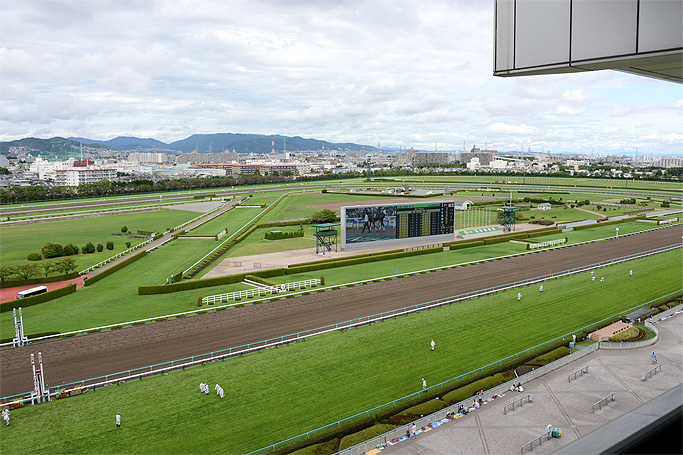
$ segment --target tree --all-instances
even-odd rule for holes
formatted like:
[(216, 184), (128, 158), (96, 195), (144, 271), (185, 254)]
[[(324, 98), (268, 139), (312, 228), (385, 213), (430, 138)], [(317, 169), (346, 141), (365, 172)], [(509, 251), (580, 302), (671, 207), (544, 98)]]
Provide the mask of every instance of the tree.
[(56, 262), (55, 266), (57, 270), (66, 275), (74, 271), (77, 267), (76, 261), (72, 258), (64, 258)]
[(31, 277), (37, 274), (38, 270), (38, 264), (24, 264), (16, 266), (16, 274), (25, 280), (27, 280)]
[(56, 270), (56, 267), (54, 263), (48, 262), (44, 262), (39, 265), (39, 266), (43, 271), (45, 273), (45, 277), (48, 277), (50, 273), (51, 273)]
[(121, 229), (121, 233), (125, 234), (128, 230), (127, 226), (123, 226)]
[(125, 241), (126, 248), (130, 248), (131, 247), (131, 243), (132, 242), (128, 241), (126, 243)]
[(0, 281), (4, 281), (11, 276), (16, 274), (16, 266), (10, 266), (2, 265), (4, 266), (0, 266)]
[(114, 245), (113, 241), (108, 241), (107, 240), (106, 245), (107, 250), (112, 250), (114, 249)]
[(63, 254), (65, 256), (69, 256), (74, 254), (74, 250), (72, 246), (70, 245), (66, 245), (65, 247), (64, 245)]
[(96, 248), (98, 252), (102, 252), (104, 248), (104, 246), (100, 243), (98, 243)]
[(3, 167), (0, 167), (0, 175), (9, 175), (10, 173), (10, 172), (7, 168)]
[(64, 254), (62, 245), (57, 243), (48, 243), (43, 246), (41, 251), (44, 258), (50, 258), (59, 257)]
[(89, 241), (89, 243), (88, 241), (83, 249), (83, 252), (90, 254), (95, 252), (95, 247), (93, 243)]
[(315, 212), (310, 218), (311, 222), (315, 224), (324, 223), (333, 223), (337, 221), (337, 215), (335, 211), (328, 209), (323, 209)]

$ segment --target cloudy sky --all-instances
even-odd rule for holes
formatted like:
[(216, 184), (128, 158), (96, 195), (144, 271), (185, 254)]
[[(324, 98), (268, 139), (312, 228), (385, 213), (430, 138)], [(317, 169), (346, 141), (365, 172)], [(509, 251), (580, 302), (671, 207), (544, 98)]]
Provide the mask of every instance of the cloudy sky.
[(450, 150), (486, 145), (504, 151), (520, 150), (589, 153), (640, 154), (683, 154), (683, 85), (610, 71), (517, 78), (492, 77), (493, 0), (432, 1), (376, 0), (196, 0), (1, 0), (0, 5), (0, 140), (78, 136), (101, 140), (122, 136), (152, 137), (169, 143), (196, 133), (242, 133), (277, 134), (390, 147)]

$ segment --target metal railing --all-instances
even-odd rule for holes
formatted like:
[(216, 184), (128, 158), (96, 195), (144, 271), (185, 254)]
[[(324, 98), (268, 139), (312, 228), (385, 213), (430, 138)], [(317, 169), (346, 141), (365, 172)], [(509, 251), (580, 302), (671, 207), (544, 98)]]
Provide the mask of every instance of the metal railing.
[(652, 377), (652, 374), (655, 373), (658, 368), (661, 374), (661, 369), (662, 365), (660, 364), (659, 364), (642, 375), (641, 379), (642, 381), (646, 381), (647, 379), (647, 377)]
[(275, 285), (264, 288), (251, 289), (203, 297), (201, 302), (204, 304), (210, 304), (226, 302), (231, 300), (235, 300), (257, 296), (275, 294), (295, 289), (302, 289), (319, 285), (321, 281), (320, 279), (311, 279), (295, 282)]
[(530, 447), (531, 451), (533, 451), (533, 444), (538, 441), (540, 446), (542, 443), (543, 438), (550, 440), (552, 436), (552, 429), (549, 431), (547, 431), (541, 435), (529, 442), (523, 445), (520, 452), (521, 453), (523, 454), (524, 450), (526, 447)]
[(515, 410), (515, 406), (518, 402), (521, 408), (523, 405), (523, 399), (527, 399), (529, 403), (533, 402), (532, 394), (528, 394), (524, 396), (509, 403), (504, 406), (504, 414), (506, 415), (507, 411), (506, 413), (508, 407), (512, 407), (513, 412)]
[(582, 377), (584, 373), (585, 374), (588, 374), (588, 366), (585, 366), (573, 372), (568, 375), (569, 382), (571, 382), (572, 374), (574, 377), (574, 379), (576, 379), (576, 375), (580, 373)]
[(595, 408), (597, 406), (598, 406), (600, 410), (603, 403), (606, 405), (611, 401), (615, 401), (616, 397), (615, 392), (612, 392), (612, 393), (601, 399), (598, 402), (594, 403), (592, 409), (594, 414)]

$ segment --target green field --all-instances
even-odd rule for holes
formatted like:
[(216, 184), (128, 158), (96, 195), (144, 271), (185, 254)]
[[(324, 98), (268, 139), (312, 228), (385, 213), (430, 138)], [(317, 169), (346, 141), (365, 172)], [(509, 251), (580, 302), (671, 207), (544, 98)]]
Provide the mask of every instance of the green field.
[[(264, 209), (258, 208), (233, 208), (228, 211), (193, 229), (186, 233), (193, 235), (215, 235), (228, 228), (228, 235), (232, 235), (238, 230), (242, 228), (245, 224), (260, 213)], [(225, 238), (221, 238), (222, 242)]]
[(119, 234), (122, 226), (127, 226), (130, 232), (134, 233), (138, 230), (163, 232), (169, 227), (175, 227), (198, 216), (200, 213), (181, 210), (158, 210), (153, 211), (123, 214), (63, 221), (57, 221), (15, 226), (1, 227), (0, 232), (0, 262), (4, 265), (16, 265), (30, 262), (25, 259), (29, 253), (40, 253), (43, 245), (49, 242), (65, 245), (71, 243), (81, 248), (89, 241), (105, 245), (110, 240), (114, 242), (114, 250), (104, 250), (99, 253), (75, 255), (71, 257), (77, 261), (79, 271), (104, 260), (126, 249), (125, 242), (129, 240), (133, 246), (145, 240), (111, 235), (112, 233)]
[(573, 177), (537, 177), (518, 175), (501, 176), (497, 175), (480, 175), (476, 176), (460, 175), (440, 175), (428, 176), (421, 175), (392, 178), (382, 177), (378, 180), (400, 182), (404, 181), (412, 186), (416, 183), (450, 183), (473, 184), (504, 185), (508, 184), (550, 186), (575, 187), (610, 189), (659, 191), (678, 190), (683, 190), (683, 182), (667, 181), (658, 181), (615, 179), (600, 179)]
[[(247, 289), (246, 285), (236, 284), (217, 286), (168, 294), (141, 296), (137, 294), (138, 285), (163, 284), (166, 278), (187, 268), (218, 243), (212, 240), (194, 239), (180, 239), (168, 243), (142, 259), (93, 285), (79, 289), (76, 293), (51, 301), (23, 309), (24, 318), (28, 334), (50, 331), (65, 332), (195, 310), (197, 298)], [(526, 252), (526, 245), (518, 243), (504, 242), (479, 247), (448, 251), (397, 259), (309, 272), (272, 278), (274, 282), (283, 283), (325, 277), (327, 287), (367, 279), (371, 279)], [(620, 227), (620, 235), (650, 229), (655, 226), (642, 222), (630, 222), (533, 238), (538, 242), (567, 237), (570, 244), (614, 236), (616, 226)], [(261, 232), (267, 232), (266, 228), (260, 229), (229, 251), (232, 258), (245, 253), (284, 251), (311, 242), (311, 228), (307, 227), (307, 237), (264, 242)], [(13, 321), (10, 313), (0, 313), (0, 338), (10, 337), (13, 333)]]
[[(543, 295), (534, 287), (522, 289), (522, 302), (516, 300), (517, 289), (341, 333), (328, 334), (297, 344), (129, 383), (105, 388), (76, 397), (12, 411), (11, 427), (2, 427), (2, 453), (245, 453), (336, 421), (417, 391), (423, 376), (431, 386), (583, 327), (680, 288), (683, 269), (679, 250), (601, 269), (606, 282), (590, 281), (588, 272), (545, 282)], [(225, 400), (199, 393), (198, 382), (221, 385), (227, 392)], [(122, 412), (122, 427), (117, 429), (114, 424), (115, 412)], [(436, 340), (436, 352), (429, 352), (429, 339)], [(633, 277), (628, 276), (628, 269), (634, 269)]]

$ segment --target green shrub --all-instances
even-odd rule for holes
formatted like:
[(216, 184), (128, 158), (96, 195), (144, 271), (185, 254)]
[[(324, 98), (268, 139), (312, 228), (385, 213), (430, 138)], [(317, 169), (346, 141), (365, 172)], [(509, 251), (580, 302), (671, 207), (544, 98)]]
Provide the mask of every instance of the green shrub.
[(63, 255), (63, 248), (61, 244), (55, 243), (46, 243), (42, 248), (41, 253), (42, 251), (42, 256), (46, 258), (50, 258), (59, 257)]
[(661, 312), (662, 312), (666, 311), (670, 309), (669, 306), (668, 306), (664, 304), (665, 305), (662, 305), (658, 307)]
[(375, 425), (355, 433), (346, 436), (341, 439), (339, 450), (347, 449), (370, 439), (385, 433), (394, 429), (396, 426), (388, 424), (377, 424)]
[(38, 261), (42, 259), (42, 258), (41, 254), (37, 253), (30, 253), (27, 258), (30, 261)]
[(337, 450), (336, 449), (339, 442), (339, 438), (335, 438), (325, 443), (320, 443), (302, 448), (296, 451), (291, 453), (291, 455), (330, 455), (334, 454)]
[(449, 250), (454, 250), (484, 245), (486, 243), (482, 240), (471, 240), (469, 241), (461, 241), (453, 243), (449, 245)]
[(114, 249), (114, 245), (113, 241), (108, 241), (107, 240), (106, 245), (107, 250), (112, 250)]
[(417, 405), (416, 405), (404, 410), (388, 419), (388, 422), (395, 425), (403, 425), (413, 421), (422, 416), (427, 415), (445, 408), (448, 404), (446, 401), (438, 399), (433, 399)]
[(88, 241), (83, 249), (83, 251), (89, 254), (91, 254), (95, 252), (95, 247), (93, 243), (89, 241), (89, 243)]
[(98, 252), (102, 252), (104, 248), (104, 246), (100, 243), (98, 243), (96, 248)]
[(532, 360), (525, 363), (526, 365), (535, 366), (543, 366), (547, 364), (551, 363), (567, 355), (571, 352), (569, 348), (565, 346), (562, 346), (550, 352), (543, 355), (539, 356)]
[(454, 404), (472, 397), (480, 390), (486, 390), (506, 382), (509, 380), (505, 378), (502, 373), (498, 373), (492, 376), (485, 377), (469, 384), (449, 392), (442, 397), (443, 401), (449, 405)]
[(132, 242), (129, 241), (125, 242), (125, 244), (127, 249), (131, 247), (131, 243)]
[(65, 256), (70, 256), (74, 254), (74, 249), (72, 245), (66, 245), (65, 247), (64, 245), (63, 254)]

